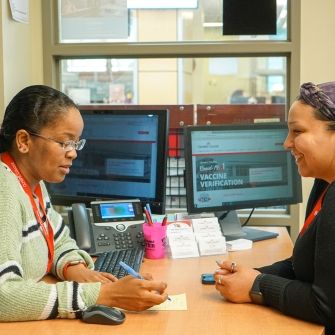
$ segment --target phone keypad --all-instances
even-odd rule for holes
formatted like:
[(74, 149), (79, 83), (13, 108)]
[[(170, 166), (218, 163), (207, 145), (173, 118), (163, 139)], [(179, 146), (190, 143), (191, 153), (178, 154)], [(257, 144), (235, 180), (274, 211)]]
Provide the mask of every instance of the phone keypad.
[(122, 250), (123, 249), (129, 249), (144, 245), (144, 238), (143, 234), (142, 227), (138, 225), (134, 225), (129, 227), (126, 231), (122, 232), (115, 229), (111, 229), (111, 227), (94, 227), (95, 231), (97, 251), (102, 252), (114, 249)]

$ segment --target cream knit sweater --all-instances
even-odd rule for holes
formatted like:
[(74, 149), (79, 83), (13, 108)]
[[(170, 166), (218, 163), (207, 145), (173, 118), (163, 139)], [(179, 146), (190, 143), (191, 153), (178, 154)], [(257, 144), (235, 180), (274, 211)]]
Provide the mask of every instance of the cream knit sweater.
[(68, 229), (64, 224), (60, 215), (52, 207), (45, 185), (41, 183), (46, 212), (54, 231), (54, 240), (55, 250), (52, 269), (52, 274), (61, 280), (55, 284), (46, 283), (41, 280), (46, 273), (48, 258), (48, 248), (35, 217), (28, 197), (22, 188), (17, 178), (2, 161), (0, 167), (0, 321), (13, 321), (38, 320), (52, 318), (71, 318), (80, 317), (82, 311), (96, 302), (100, 288), (100, 283), (80, 283), (63, 281), (64, 279), (62, 274), (64, 265), (69, 261), (84, 260), (89, 268), (93, 268), (93, 261), (86, 252), (79, 250), (74, 240), (70, 238)]

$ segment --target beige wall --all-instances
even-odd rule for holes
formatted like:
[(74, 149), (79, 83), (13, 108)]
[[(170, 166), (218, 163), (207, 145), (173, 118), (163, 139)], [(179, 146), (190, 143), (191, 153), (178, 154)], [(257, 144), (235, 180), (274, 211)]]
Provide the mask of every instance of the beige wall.
[(139, 96), (139, 104), (177, 104), (177, 90), (170, 88), (175, 86), (177, 82), (177, 61), (174, 59), (140, 59), (138, 63), (138, 82), (141, 83), (138, 94)]
[[(177, 104), (177, 90), (170, 88), (177, 86), (177, 61), (174, 59), (140, 59), (138, 65), (138, 82), (140, 83), (138, 95), (139, 99), (139, 104)], [(160, 40), (163, 41), (172, 41), (176, 39), (177, 32), (175, 23), (177, 12), (175, 11), (156, 10), (138, 11), (138, 22), (142, 23), (138, 28), (138, 40), (147, 42)]]
[[(317, 83), (335, 80), (335, 63), (334, 59), (335, 49), (335, 40), (333, 33), (335, 30), (335, 22), (334, 18), (335, 8), (335, 0), (323, 0), (320, 2), (313, 0), (301, 0), (301, 83), (310, 81)], [(304, 202), (300, 207), (301, 216), (301, 225), (303, 222), (306, 202), (313, 180), (310, 178), (304, 178), (303, 182)]]
[(16, 92), (28, 85), (43, 83), (42, 52), (41, 5), (41, 0), (31, 0), (29, 11), (30, 13), (29, 24), (25, 24), (17, 22), (12, 19), (9, 5), (9, 1), (0, 1), (0, 34), (0, 62), (0, 87), (1, 91), (0, 96), (0, 121), (3, 117), (3, 112), (5, 107)]

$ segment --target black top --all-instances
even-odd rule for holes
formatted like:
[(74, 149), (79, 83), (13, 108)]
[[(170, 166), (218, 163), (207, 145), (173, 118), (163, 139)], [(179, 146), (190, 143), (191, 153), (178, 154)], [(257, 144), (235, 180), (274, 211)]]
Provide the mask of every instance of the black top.
[[(285, 314), (308, 321), (321, 324), (326, 327), (326, 334), (335, 334), (335, 183), (332, 183), (327, 191), (320, 211), (303, 235), (298, 237), (294, 247), (292, 257), (290, 258), (259, 269), (262, 273), (268, 274), (261, 278), (260, 287), (264, 297), (265, 304), (278, 309)], [(325, 181), (319, 180), (315, 180), (314, 185), (309, 198), (306, 213), (306, 217), (308, 216), (322, 192), (328, 185)]]

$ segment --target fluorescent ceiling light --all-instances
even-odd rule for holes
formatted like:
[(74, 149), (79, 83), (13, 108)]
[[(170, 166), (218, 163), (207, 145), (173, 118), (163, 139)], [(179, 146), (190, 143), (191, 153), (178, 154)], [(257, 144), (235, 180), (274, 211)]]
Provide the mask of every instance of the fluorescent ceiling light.
[(198, 0), (127, 0), (127, 7), (130, 9), (193, 9), (198, 7)]
[(223, 25), (221, 21), (221, 23), (219, 22), (204, 22), (203, 25), (203, 27), (222, 27)]

